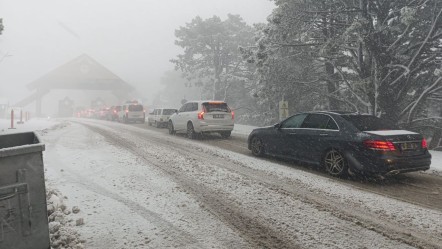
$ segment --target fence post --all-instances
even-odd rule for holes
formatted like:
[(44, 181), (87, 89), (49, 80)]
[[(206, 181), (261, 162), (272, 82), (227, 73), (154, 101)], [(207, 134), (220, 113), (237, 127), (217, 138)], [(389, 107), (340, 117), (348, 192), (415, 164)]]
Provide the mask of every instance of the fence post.
[(20, 124), (23, 124), (24, 123), (23, 120), (23, 110), (20, 110), (20, 121), (16, 123)]
[(14, 111), (15, 110), (11, 109), (11, 127), (8, 129), (15, 129), (14, 126)]

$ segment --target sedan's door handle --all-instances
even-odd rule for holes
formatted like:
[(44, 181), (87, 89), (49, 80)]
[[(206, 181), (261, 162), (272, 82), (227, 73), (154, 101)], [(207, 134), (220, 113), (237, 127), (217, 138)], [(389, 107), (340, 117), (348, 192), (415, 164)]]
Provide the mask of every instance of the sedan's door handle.
[(288, 134), (290, 135), (296, 135), (296, 132), (292, 132), (290, 133)]
[(330, 134), (323, 133), (321, 134), (319, 135), (321, 136), (328, 136)]

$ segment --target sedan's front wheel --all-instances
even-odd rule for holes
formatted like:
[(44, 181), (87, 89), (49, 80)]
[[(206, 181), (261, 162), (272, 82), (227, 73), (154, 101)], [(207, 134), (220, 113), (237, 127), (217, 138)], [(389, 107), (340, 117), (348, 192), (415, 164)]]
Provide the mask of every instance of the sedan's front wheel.
[(251, 141), (251, 149), (252, 153), (256, 156), (262, 156), (264, 153), (264, 145), (261, 139), (257, 137), (253, 137)]
[(325, 156), (324, 159), (324, 165), (326, 170), (330, 175), (339, 177), (342, 176), (346, 175), (348, 171), (348, 166), (346, 161), (343, 155), (338, 151), (334, 149), (328, 151)]

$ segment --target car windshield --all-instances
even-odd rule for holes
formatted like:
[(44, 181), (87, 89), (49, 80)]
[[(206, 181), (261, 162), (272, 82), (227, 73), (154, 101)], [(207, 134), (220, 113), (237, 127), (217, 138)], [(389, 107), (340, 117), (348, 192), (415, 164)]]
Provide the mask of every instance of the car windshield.
[(129, 111), (143, 111), (143, 106), (141, 105), (130, 105), (128, 108)]
[(359, 130), (362, 131), (370, 131), (389, 130), (393, 130), (398, 129), (398, 127), (389, 121), (384, 119), (369, 115), (342, 115), (342, 117), (348, 121)]
[(230, 109), (226, 103), (218, 103), (214, 102), (216, 103), (203, 103), (203, 107), (205, 108), (206, 112), (230, 112)]

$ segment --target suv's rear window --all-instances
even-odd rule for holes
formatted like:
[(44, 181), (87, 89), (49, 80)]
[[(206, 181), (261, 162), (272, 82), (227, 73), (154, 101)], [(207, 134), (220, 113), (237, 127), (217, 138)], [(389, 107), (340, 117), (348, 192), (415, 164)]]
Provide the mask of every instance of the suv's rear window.
[(363, 131), (389, 130), (395, 130), (399, 128), (394, 124), (384, 119), (379, 118), (374, 116), (366, 115), (343, 115), (341, 116), (355, 126), (358, 130)]
[(163, 109), (163, 115), (173, 115), (171, 114), (175, 113), (176, 110), (174, 109)]
[(131, 111), (143, 111), (143, 106), (141, 105), (129, 105), (129, 106), (128, 110)]
[(221, 102), (219, 103), (203, 103), (203, 107), (205, 108), (206, 112), (230, 112), (230, 109), (226, 103)]

